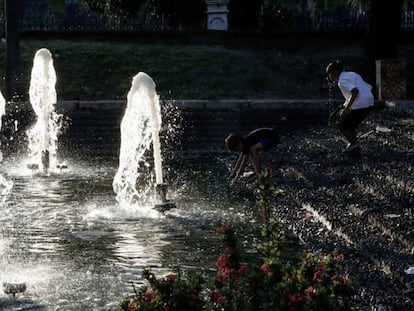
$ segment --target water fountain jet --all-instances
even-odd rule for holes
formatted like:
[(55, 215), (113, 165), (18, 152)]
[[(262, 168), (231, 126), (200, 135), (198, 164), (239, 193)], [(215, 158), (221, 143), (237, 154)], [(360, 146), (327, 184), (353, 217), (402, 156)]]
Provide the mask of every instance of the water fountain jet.
[[(13, 186), (13, 182), (11, 181), (6, 180), (6, 179), (1, 173), (0, 176), (0, 198), (3, 203), (7, 195), (10, 193)], [(0, 93), (0, 129), (1, 131), (2, 123), (2, 118), (6, 111), (6, 101), (3, 96), (1, 92)], [(3, 155), (1, 151), (0, 150), (0, 161), (1, 163), (3, 159)]]
[(61, 127), (61, 115), (57, 114), (55, 107), (57, 100), (57, 96), (55, 88), (56, 80), (56, 73), (53, 64), (52, 55), (48, 49), (42, 48), (37, 51), (34, 58), (31, 75), (30, 88), (29, 90), (30, 102), (37, 117), (35, 125), (27, 132), (29, 143), (29, 162), (27, 167), (34, 170), (42, 168), (43, 173), (60, 166), (57, 162), (57, 142)]
[(127, 107), (121, 123), (121, 143), (119, 161), (119, 167), (113, 181), (113, 187), (114, 191), (117, 195), (117, 200), (121, 203), (133, 204), (143, 198), (143, 191), (136, 190), (136, 182), (139, 175), (139, 169), (145, 153), (149, 148), (152, 142), (155, 177), (155, 190), (157, 203), (154, 208), (163, 212), (176, 206), (169, 200), (167, 200), (167, 186), (163, 180), (161, 150), (160, 146), (159, 133), (161, 126), (161, 111), (159, 101), (159, 97), (155, 90), (155, 84), (152, 78), (145, 73), (140, 72), (133, 78), (130, 91), (127, 96)]

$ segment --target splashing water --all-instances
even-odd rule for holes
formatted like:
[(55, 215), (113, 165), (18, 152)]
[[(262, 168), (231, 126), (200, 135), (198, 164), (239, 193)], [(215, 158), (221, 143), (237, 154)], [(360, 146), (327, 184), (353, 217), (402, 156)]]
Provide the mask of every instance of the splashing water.
[(127, 96), (127, 107), (121, 125), (121, 143), (119, 159), (119, 168), (113, 180), (113, 189), (117, 196), (118, 202), (122, 204), (133, 204), (138, 202), (144, 200), (152, 186), (147, 182), (145, 186), (138, 191), (136, 185), (138, 177), (142, 177), (142, 167), (148, 166), (143, 156), (153, 141), (154, 165), (157, 185), (163, 183), (162, 168), (162, 162), (160, 149), (159, 132), (161, 124), (161, 115), (160, 111), (159, 98), (155, 90), (155, 84), (151, 77), (141, 71), (133, 78), (131, 88)]
[(33, 127), (27, 131), (29, 143), (29, 164), (40, 168), (44, 171), (53, 170), (57, 167), (57, 150), (58, 134), (60, 133), (62, 116), (58, 114), (55, 109), (55, 105), (57, 101), (57, 96), (55, 88), (56, 80), (56, 73), (53, 64), (52, 55), (48, 49), (42, 48), (36, 52), (33, 63), (29, 92), (30, 102), (37, 117), (37, 121)]
[[(13, 182), (11, 181), (6, 180), (6, 179), (1, 173), (0, 175), (0, 200), (3, 204), (4, 203), (7, 196), (10, 193), (13, 186)], [(1, 92), (0, 93), (0, 129), (1, 131), (2, 123), (2, 118), (5, 114), (6, 101), (5, 100)], [(0, 150), (0, 162), (2, 162), (3, 158), (2, 152)]]

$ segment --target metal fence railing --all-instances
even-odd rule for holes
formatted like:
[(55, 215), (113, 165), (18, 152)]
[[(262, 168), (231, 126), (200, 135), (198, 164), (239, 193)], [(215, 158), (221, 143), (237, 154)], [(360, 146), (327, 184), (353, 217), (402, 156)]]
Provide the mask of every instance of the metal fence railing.
[[(132, 23), (124, 23), (118, 18), (96, 13), (69, 13), (71, 12), (46, 14), (40, 15), (32, 12), (23, 16), (20, 21), (20, 31), (82, 31), (86, 32), (97, 31), (141, 31), (190, 30), (190, 28), (184, 26), (177, 28), (172, 28), (168, 19), (163, 17), (157, 18), (150, 16), (142, 16), (138, 18)], [(363, 31), (367, 29), (368, 21), (368, 15), (364, 12), (350, 12), (345, 15), (326, 14), (315, 18), (314, 16), (306, 15), (296, 17), (287, 21), (280, 20), (276, 25), (270, 24), (268, 25), (264, 24), (263, 28), (268, 30), (319, 31)], [(406, 11), (402, 13), (401, 24), (401, 29), (405, 31), (414, 31), (414, 11)], [(0, 24), (0, 31), (4, 32), (4, 24)], [(203, 25), (198, 30), (203, 30)], [(200, 25), (206, 24), (201, 22)]]

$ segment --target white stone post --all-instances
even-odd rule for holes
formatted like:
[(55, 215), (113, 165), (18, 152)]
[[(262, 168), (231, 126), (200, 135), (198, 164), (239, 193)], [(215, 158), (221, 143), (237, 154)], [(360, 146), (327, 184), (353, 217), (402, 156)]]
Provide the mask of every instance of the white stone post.
[(207, 7), (206, 13), (207, 15), (207, 30), (217, 30), (224, 31), (228, 30), (228, 10), (227, 6), (230, 0), (205, 0)]

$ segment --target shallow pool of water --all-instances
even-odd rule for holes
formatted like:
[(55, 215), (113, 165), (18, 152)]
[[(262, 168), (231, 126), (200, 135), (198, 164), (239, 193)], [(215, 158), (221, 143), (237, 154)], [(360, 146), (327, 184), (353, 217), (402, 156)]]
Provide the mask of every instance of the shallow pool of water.
[(216, 225), (224, 218), (240, 228), (242, 243), (251, 248), (253, 238), (256, 234), (257, 225), (255, 201), (251, 191), (242, 186), (229, 186), (226, 180), (226, 160), (218, 156), (209, 156), (204, 158), (182, 159), (170, 164), (166, 174), (170, 184), (169, 196), (178, 206), (163, 216), (146, 206), (119, 207), (112, 189), (112, 180), (117, 168), (116, 159), (91, 159), (87, 162), (77, 161), (72, 163), (68, 160), (68, 168), (59, 173), (47, 175), (33, 174), (24, 167), (24, 163), (3, 163), (2, 174), (14, 183), (12, 190), (1, 209), (0, 218), (0, 282), (27, 283), (26, 294), (19, 294), (14, 298), (0, 292), (0, 310), (119, 310), (118, 304), (125, 296), (133, 293), (131, 283), (140, 284), (142, 268), (149, 267), (159, 275), (165, 274), (178, 265), (186, 269), (203, 269), (213, 272), (215, 260), (221, 251), (220, 244), (215, 234)]

